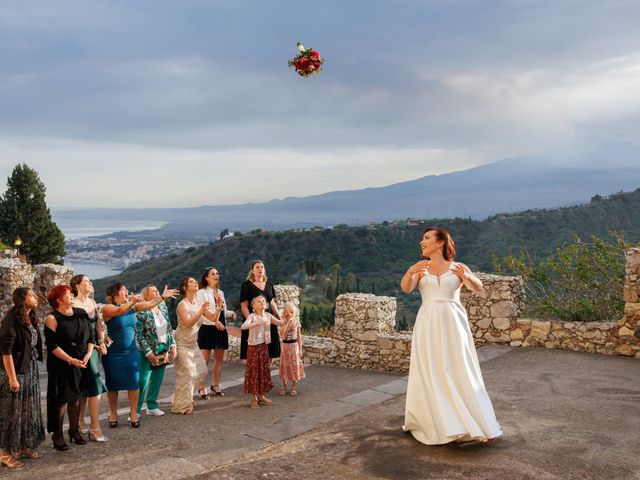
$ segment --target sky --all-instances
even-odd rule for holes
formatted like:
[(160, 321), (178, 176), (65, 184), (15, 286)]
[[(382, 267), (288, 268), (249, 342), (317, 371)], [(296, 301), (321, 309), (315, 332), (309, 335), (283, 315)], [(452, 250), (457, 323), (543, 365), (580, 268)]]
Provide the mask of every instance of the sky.
[[(532, 0), (348, 0), (299, 1), (113, 0), (0, 0), (0, 193), (15, 164), (24, 163), (37, 170), (46, 187), (50, 207), (180, 207), (242, 203), (391, 184), (428, 175), (461, 170), (507, 158), (574, 151), (621, 139), (640, 144), (640, 1)], [(286, 63), (297, 54), (296, 41), (317, 50), (326, 61), (322, 74), (301, 78)]]

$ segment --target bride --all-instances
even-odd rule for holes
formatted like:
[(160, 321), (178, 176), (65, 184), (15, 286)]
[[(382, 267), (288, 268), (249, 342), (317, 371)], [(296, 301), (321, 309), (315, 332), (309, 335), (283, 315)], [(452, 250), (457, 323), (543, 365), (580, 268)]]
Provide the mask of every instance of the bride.
[(460, 301), (460, 289), (463, 284), (473, 292), (482, 289), (482, 282), (463, 264), (454, 262), (455, 253), (454, 242), (446, 230), (436, 227), (427, 227), (420, 243), (423, 256), (431, 259), (420, 261), (410, 267), (401, 279), (401, 288), (406, 294), (418, 287), (422, 297), (422, 305), (417, 315), (413, 331), (411, 356), (403, 430), (408, 431), (420, 442), (430, 445), (476, 440), (491, 444), (502, 433), (484, 384), (466, 312)]

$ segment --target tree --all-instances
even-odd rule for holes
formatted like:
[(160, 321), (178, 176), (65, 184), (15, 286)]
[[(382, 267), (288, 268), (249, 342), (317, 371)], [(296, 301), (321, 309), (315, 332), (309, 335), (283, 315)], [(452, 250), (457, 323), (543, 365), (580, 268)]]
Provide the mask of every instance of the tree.
[(219, 235), (219, 239), (221, 240), (224, 239), (228, 234), (229, 236), (229, 232), (228, 228), (222, 229)]
[(34, 264), (51, 262), (56, 263), (60, 262), (65, 253), (64, 236), (62, 232), (52, 220), (50, 211), (45, 202), (45, 196), (46, 188), (35, 171), (25, 164), (15, 166), (7, 182), (7, 189), (0, 197), (0, 239), (12, 246), (17, 238), (22, 239), (21, 253), (25, 254), (30, 262)]
[(613, 241), (593, 236), (586, 242), (574, 235), (573, 242), (556, 249), (555, 255), (537, 260), (524, 249), (518, 256), (510, 255), (501, 260), (494, 256), (497, 273), (509, 273), (519, 275), (524, 279), (527, 302), (527, 314), (570, 321), (601, 321), (618, 319), (623, 315), (624, 303), (622, 296), (625, 274), (625, 252), (634, 245), (626, 241), (620, 232), (608, 232)]

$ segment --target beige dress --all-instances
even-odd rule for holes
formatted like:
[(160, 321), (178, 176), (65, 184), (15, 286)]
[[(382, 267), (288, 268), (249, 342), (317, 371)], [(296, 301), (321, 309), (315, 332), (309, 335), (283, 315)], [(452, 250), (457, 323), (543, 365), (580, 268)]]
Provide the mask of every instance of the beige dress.
[[(175, 390), (171, 412), (176, 413), (190, 413), (193, 409), (193, 400), (194, 392), (200, 384), (204, 382), (207, 374), (207, 368), (201, 352), (198, 347), (197, 342), (198, 331), (202, 322), (202, 316), (192, 327), (186, 327), (179, 321), (175, 334), (175, 339), (177, 346), (177, 357), (174, 365), (175, 377)], [(201, 307), (201, 303), (196, 300), (194, 304), (183, 298), (181, 302), (192, 317)]]

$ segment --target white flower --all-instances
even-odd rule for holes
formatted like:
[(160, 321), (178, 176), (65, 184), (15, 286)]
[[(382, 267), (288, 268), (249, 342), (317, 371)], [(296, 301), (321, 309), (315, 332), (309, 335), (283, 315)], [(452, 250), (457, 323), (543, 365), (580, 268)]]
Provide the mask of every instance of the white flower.
[(304, 46), (300, 43), (298, 43), (298, 49), (300, 53), (303, 53), (305, 50)]

